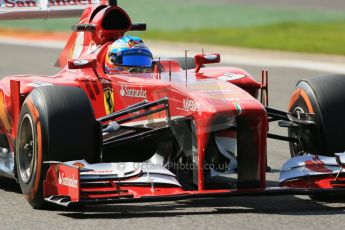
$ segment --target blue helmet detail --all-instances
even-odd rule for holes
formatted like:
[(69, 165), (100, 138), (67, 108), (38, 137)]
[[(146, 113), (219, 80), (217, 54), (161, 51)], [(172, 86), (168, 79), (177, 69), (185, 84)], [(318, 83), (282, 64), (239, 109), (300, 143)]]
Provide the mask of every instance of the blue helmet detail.
[(121, 66), (138, 67), (143, 67), (148, 68), (152, 66), (153, 59), (151, 51), (150, 51), (139, 37), (131, 36), (125, 36), (120, 39), (116, 40), (110, 47), (108, 53), (110, 61), (115, 65)]

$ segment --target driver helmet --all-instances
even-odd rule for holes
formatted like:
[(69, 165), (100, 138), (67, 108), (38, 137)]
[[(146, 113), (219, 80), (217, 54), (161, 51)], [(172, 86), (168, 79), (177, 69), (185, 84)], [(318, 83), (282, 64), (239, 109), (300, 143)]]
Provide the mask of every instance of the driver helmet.
[(127, 71), (130, 72), (148, 72), (152, 71), (152, 67), (153, 59), (151, 51), (147, 47), (143, 42), (141, 38), (133, 36), (123, 36), (123, 37), (113, 42), (109, 47), (106, 56), (105, 65), (105, 69), (106, 73), (111, 73)]

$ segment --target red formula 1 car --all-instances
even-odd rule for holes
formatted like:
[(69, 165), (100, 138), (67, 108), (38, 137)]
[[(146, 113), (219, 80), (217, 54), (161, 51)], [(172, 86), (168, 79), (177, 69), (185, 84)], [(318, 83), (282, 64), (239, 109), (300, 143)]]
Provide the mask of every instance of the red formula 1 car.
[[(134, 24), (126, 12), (112, 0), (108, 4), (90, 5), (83, 11), (79, 24), (73, 26), (73, 32), (58, 60), (61, 71), (53, 76), (26, 75), (5, 77), (0, 82), (0, 174), (17, 180), (28, 202), (35, 208), (40, 208), (47, 202), (65, 206), (80, 204), (153, 201), (222, 196), (297, 194), (321, 195), (326, 194), (345, 193), (345, 178), (342, 170), (345, 166), (344, 123), (340, 114), (345, 114), (344, 98), (345, 76), (332, 76), (299, 82), (290, 100), (289, 113), (266, 107), (267, 91), (267, 77), (264, 73), (261, 84), (242, 69), (225, 67), (204, 67), (205, 64), (219, 63), (220, 54), (197, 54), (191, 64), (187, 58), (152, 59), (152, 55), (142, 41), (136, 37), (124, 36), (128, 31), (145, 30), (146, 24)], [(266, 187), (265, 175), (268, 168), (266, 163), (267, 137), (290, 142), (292, 158), (283, 165), (280, 176), (279, 187)], [(70, 15), (69, 7), (59, 11), (48, 10), (41, 6), (39, 10), (0, 12), (0, 18), (40, 17), (47, 14), (58, 16)], [(268, 124), (275, 121), (290, 131), (287, 137), (268, 133)]]

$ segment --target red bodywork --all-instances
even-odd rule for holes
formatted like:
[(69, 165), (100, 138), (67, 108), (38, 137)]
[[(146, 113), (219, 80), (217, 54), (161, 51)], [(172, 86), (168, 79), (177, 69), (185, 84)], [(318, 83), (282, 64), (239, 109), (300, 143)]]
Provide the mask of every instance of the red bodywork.
[[(164, 196), (226, 194), (230, 193), (267, 191), (265, 175), (266, 169), (266, 140), (268, 128), (268, 117), (265, 108), (257, 99), (258, 93), (263, 86), (254, 80), (246, 71), (235, 68), (226, 68), (216, 67), (199, 69), (200, 65), (197, 66), (197, 73), (193, 70), (184, 71), (180, 67), (178, 62), (171, 60), (160, 60), (162, 72), (158, 72), (157, 68), (151, 73), (120, 73), (108, 75), (104, 71), (104, 62), (108, 46), (115, 40), (123, 36), (127, 31), (131, 30), (132, 23), (126, 12), (119, 7), (97, 6), (89, 6), (84, 12), (80, 20), (80, 24), (92, 23), (96, 29), (92, 32), (73, 32), (58, 60), (58, 64), (62, 69), (59, 73), (53, 76), (39, 76), (35, 75), (17, 76), (10, 76), (0, 80), (0, 122), (1, 132), (6, 134), (10, 144), (11, 152), (15, 153), (13, 144), (16, 137), (16, 129), (21, 106), (27, 95), (36, 87), (49, 84), (81, 87), (89, 98), (94, 110), (96, 118), (102, 117), (144, 100), (155, 101), (165, 97), (169, 99), (170, 118), (189, 117), (195, 122), (197, 140), (198, 170), (197, 190), (191, 191), (186, 191), (178, 187), (155, 186), (154, 190), (150, 187), (124, 187), (118, 188), (116, 184), (110, 183), (108, 187), (96, 188), (82, 187), (79, 182), (79, 168), (53, 164), (49, 170), (45, 183), (45, 198), (54, 195), (69, 196), (72, 202), (91, 199), (120, 197), (135, 198)], [(249, 186), (240, 187), (235, 190), (205, 190), (204, 167), (205, 151), (214, 121), (220, 117), (225, 117), (245, 120), (253, 132), (253, 142), (255, 146), (255, 162), (251, 164), (256, 168), (255, 183)], [(68, 60), (85, 60), (96, 62), (94, 66), (78, 69), (68, 65)], [(65, 186), (58, 182), (59, 178), (58, 173), (63, 174), (78, 181), (74, 186)], [(105, 20), (111, 20), (107, 23), (118, 23), (120, 28), (112, 29), (104, 28)], [(153, 115), (150, 119), (164, 119), (167, 115), (163, 112)], [(112, 103), (108, 104), (105, 98), (105, 94), (110, 92)]]

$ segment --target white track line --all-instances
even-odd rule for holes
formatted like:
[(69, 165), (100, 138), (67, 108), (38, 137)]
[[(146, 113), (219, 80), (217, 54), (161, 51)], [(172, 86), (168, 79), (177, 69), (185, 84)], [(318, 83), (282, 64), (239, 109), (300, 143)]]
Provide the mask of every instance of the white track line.
[(16, 45), (32, 47), (50, 48), (53, 49), (60, 49), (64, 48), (65, 42), (57, 41), (44, 41), (28, 40), (6, 37), (0, 37), (0, 44)]
[[(200, 53), (200, 47), (206, 47), (209, 52), (221, 53), (221, 63), (233, 65), (242, 65), (255, 66), (263, 68), (275, 67), (292, 68), (334, 73), (345, 73), (345, 57), (338, 57), (336, 61), (332, 59), (334, 56), (328, 60), (324, 57), (326, 55), (320, 55), (324, 58), (314, 58), (319, 55), (302, 55), (296, 52), (296, 55), (286, 52), (273, 51), (271, 56), (269, 51), (263, 51), (253, 50), (253, 52), (247, 49), (243, 49), (245, 52), (241, 52), (242, 48), (236, 48), (234, 49), (226, 47), (215, 46), (197, 45), (179, 44), (175, 49), (161, 42), (157, 43), (150, 41), (151, 45), (149, 46), (155, 55), (159, 55), (163, 57), (176, 57), (184, 55), (184, 48), (192, 47), (190, 54), (196, 53), (196, 52)], [(290, 55), (277, 55), (277, 53), (286, 54)], [(259, 55), (261, 51), (264, 55)], [(313, 56), (310, 58), (307, 56)]]
[[(293, 68), (310, 70), (323, 72), (340, 73), (345, 73), (345, 62), (324, 61), (314, 60), (309, 60), (305, 58), (301, 59), (297, 57), (296, 59), (289, 57), (278, 58), (274, 56), (271, 57), (268, 55), (261, 57), (257, 55), (248, 55), (248, 52), (242, 54), (237, 52), (235, 55), (230, 52), (223, 52), (221, 55), (222, 62), (223, 64), (256, 66), (264, 68), (274, 67)], [(4, 37), (0, 37), (0, 44), (18, 45), (25, 46), (47, 48), (57, 49), (61, 49), (65, 46), (65, 42), (57, 41), (31, 41), (14, 38)], [(184, 50), (180, 49), (183, 47), (174, 48), (165, 44), (165, 43), (150, 41), (149, 46), (154, 54), (161, 57), (174, 57), (183, 56)], [(192, 53), (198, 51), (191, 49)], [(221, 48), (220, 48), (219, 52), (222, 52)], [(195, 47), (194, 43), (192, 46)]]
[(278, 67), (293, 68), (309, 70), (324, 72), (339, 73), (345, 73), (345, 63), (342, 64), (338, 63), (326, 62), (314, 61), (290, 59), (284, 59), (280, 60), (269, 58), (257, 59), (257, 58), (237, 57), (223, 57), (223, 61), (230, 63), (241, 65), (259, 66), (264, 68), (273, 67)]

